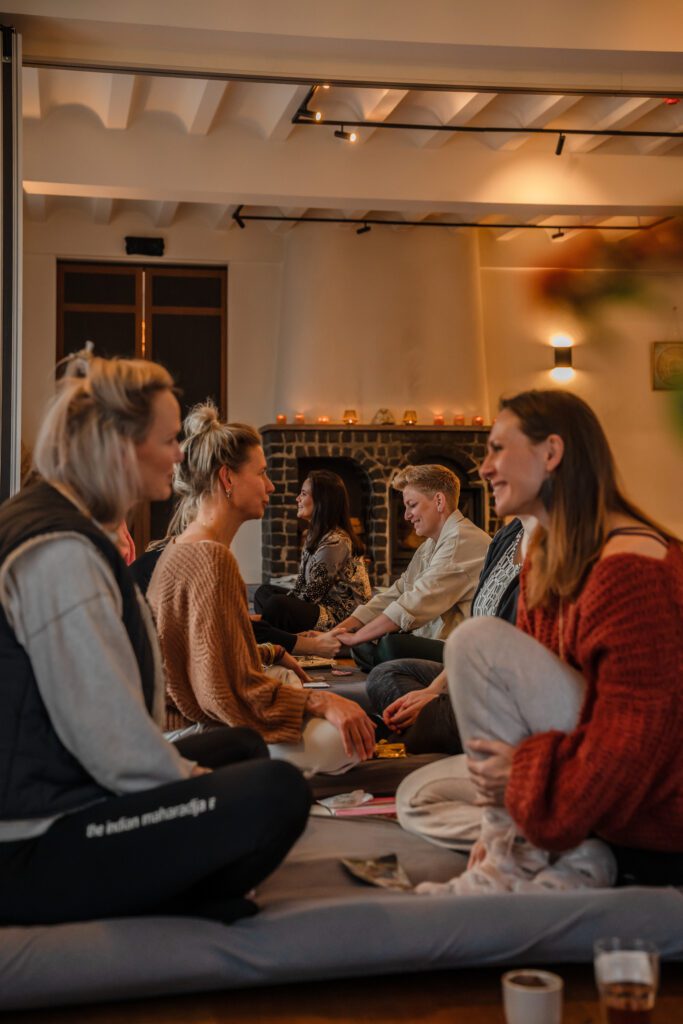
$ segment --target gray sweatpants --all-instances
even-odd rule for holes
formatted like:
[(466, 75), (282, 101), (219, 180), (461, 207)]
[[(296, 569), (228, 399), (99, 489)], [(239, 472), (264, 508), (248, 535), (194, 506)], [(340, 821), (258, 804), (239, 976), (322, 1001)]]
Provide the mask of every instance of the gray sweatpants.
[[(503, 620), (497, 618), (477, 617), (463, 622), (451, 635), (446, 644), (445, 661), (450, 694), (464, 747), (471, 738), (494, 738), (515, 746), (530, 735), (555, 729), (570, 732), (577, 723), (585, 692), (585, 682), (580, 673), (563, 662), (535, 639)], [(482, 809), (473, 804), (476, 794), (468, 776), (465, 754), (440, 760), (414, 772), (401, 783), (397, 792), (397, 808), (399, 820), (403, 827), (437, 844), (456, 849), (465, 849), (478, 838)]]

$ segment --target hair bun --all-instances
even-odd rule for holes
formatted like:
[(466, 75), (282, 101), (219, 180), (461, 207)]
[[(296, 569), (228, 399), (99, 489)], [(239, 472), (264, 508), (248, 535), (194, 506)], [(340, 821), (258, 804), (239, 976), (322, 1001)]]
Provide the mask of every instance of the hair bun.
[(183, 428), (186, 439), (189, 439), (211, 429), (215, 425), (219, 424), (219, 416), (218, 409), (212, 401), (208, 401), (195, 405), (189, 412), (184, 421)]

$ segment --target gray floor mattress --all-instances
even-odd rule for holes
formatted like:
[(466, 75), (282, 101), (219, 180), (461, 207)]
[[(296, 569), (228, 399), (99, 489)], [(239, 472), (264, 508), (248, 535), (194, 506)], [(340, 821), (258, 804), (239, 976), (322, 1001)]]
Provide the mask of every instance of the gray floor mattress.
[(665, 958), (683, 960), (683, 893), (674, 889), (629, 889), (557, 894), (426, 897), (391, 893), (365, 886), (347, 876), (337, 858), (397, 852), (412, 881), (445, 880), (462, 870), (462, 856), (433, 846), (403, 832), (395, 823), (373, 819), (354, 821), (314, 819), (284, 865), (258, 891), (261, 914), (228, 927), (198, 919), (168, 918), (123, 919), (62, 926), (0, 929), (0, 1009), (39, 1007), (330, 978), (480, 965), (588, 961), (595, 937), (607, 935), (643, 935), (655, 941)]

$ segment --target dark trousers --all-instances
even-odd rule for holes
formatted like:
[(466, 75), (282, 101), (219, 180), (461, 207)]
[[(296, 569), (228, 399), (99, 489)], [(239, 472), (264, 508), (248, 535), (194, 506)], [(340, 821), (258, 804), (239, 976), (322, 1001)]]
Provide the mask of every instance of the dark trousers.
[[(255, 912), (255, 906), (242, 897), (276, 868), (306, 826), (311, 793), (301, 773), (287, 762), (259, 759), (231, 765), (191, 779), (101, 801), (85, 809), (62, 816), (41, 837), (0, 844), (0, 924), (31, 925), (138, 915), (180, 915), (212, 917), (227, 922)], [(197, 755), (200, 736), (181, 741), (185, 749), (192, 740)], [(215, 755), (216, 739), (207, 733)]]
[(420, 637), (410, 633), (392, 633), (384, 636), (377, 643), (373, 642), (362, 643), (352, 649), (353, 657), (356, 663), (363, 671), (370, 672), (372, 668), (384, 662), (400, 659), (419, 659), (439, 662), (442, 668), (444, 641)]
[(300, 599), (294, 596), (287, 589), (271, 584), (262, 584), (256, 591), (254, 597), (254, 608), (263, 618), (270, 625), (291, 633), (297, 633), (315, 628), (320, 612), (318, 605)]
[(296, 646), (297, 636), (293, 633), (282, 630), (275, 627), (265, 620), (257, 621), (252, 621), (252, 627), (257, 644), (270, 643), (281, 645), (287, 652), (291, 654)]
[[(367, 693), (373, 709), (380, 717), (389, 705), (406, 693), (425, 688), (430, 685), (443, 669), (443, 663), (415, 658), (409, 658), (381, 663), (371, 670), (366, 682)], [(439, 695), (423, 707), (414, 723), (401, 736), (408, 753), (415, 754), (429, 753), (460, 754), (463, 750), (458, 728), (449, 695), (445, 693)]]

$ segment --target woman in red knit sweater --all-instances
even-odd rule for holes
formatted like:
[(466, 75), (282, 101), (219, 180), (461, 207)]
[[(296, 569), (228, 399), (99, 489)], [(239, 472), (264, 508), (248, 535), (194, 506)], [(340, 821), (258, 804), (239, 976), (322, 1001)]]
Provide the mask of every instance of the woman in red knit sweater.
[[(499, 619), (468, 619), (450, 636), (445, 657), (451, 697), (468, 758), (467, 764), (480, 806), (504, 806), (513, 823), (519, 849), (532, 846), (560, 855), (595, 835), (613, 847), (620, 877), (648, 884), (683, 884), (683, 553), (679, 542), (632, 505), (620, 491), (608, 442), (593, 411), (578, 397), (558, 391), (531, 391), (502, 402), (500, 415), (492, 428), (481, 474), (492, 488), (498, 516), (533, 514), (539, 521), (522, 574), (517, 628)], [(484, 830), (500, 836), (507, 815), (503, 810), (484, 815)], [(479, 841), (471, 851), (470, 875), (490, 852), (491, 843)]]

